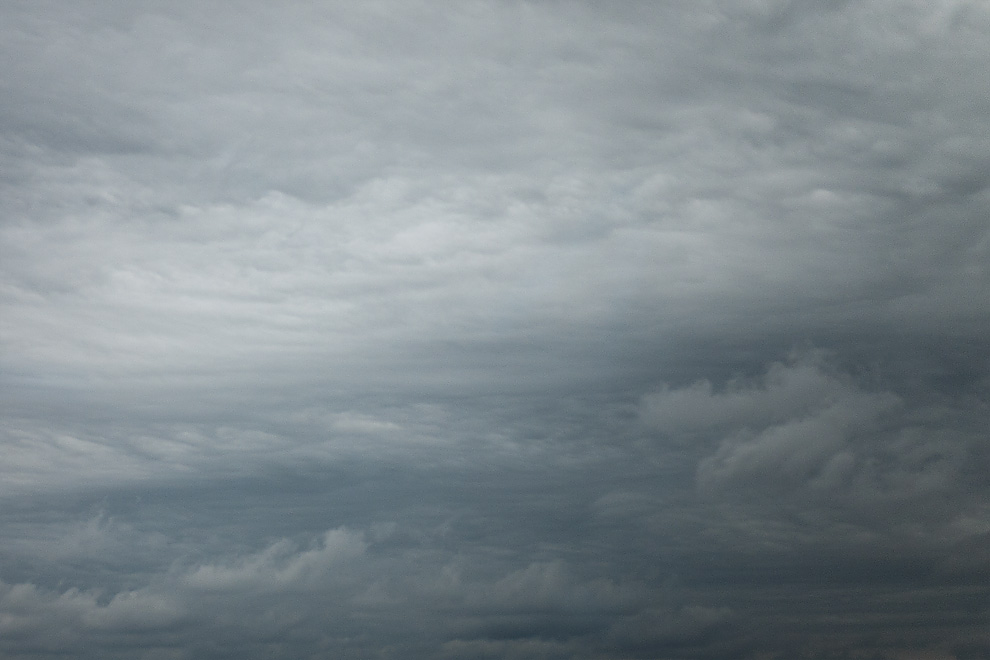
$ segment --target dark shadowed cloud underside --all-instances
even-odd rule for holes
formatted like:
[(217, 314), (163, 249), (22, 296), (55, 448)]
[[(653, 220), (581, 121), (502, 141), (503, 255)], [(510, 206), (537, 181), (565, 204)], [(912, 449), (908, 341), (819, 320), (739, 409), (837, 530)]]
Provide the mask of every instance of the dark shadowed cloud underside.
[(286, 2), (0, 2), (0, 659), (186, 660), (300, 658), (667, 660), (971, 660), (990, 657), (990, 221), (990, 6), (977, 0), (825, 2)]

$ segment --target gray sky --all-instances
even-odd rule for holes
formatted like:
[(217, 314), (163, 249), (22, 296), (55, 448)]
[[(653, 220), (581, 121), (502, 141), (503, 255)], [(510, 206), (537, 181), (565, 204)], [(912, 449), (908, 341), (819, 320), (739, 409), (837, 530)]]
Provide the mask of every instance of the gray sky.
[(976, 0), (825, 2), (186, 2), (2, 2), (0, 6), (0, 657), (168, 660), (304, 658), (608, 660), (967, 660), (990, 657), (990, 341), (990, 5)]

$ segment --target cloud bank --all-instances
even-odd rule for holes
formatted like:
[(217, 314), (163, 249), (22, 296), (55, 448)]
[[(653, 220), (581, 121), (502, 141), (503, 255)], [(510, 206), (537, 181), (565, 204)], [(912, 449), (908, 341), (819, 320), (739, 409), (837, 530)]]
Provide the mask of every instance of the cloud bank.
[(986, 578), (990, 557), (988, 394), (990, 98), (981, 82), (990, 61), (990, 11), (980, 2), (842, 2), (546, 3), (492, 0), (449, 7), (423, 2), (241, 4), (235, 9), (199, 4), (5, 3), (0, 9), (0, 447), (0, 656), (23, 660), (55, 657), (168, 659), (269, 658), (976, 659), (990, 655)]

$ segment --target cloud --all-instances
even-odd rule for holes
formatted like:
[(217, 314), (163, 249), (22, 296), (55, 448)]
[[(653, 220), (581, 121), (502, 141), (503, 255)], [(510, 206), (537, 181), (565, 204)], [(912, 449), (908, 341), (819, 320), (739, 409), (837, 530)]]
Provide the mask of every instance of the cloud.
[(976, 428), (984, 406), (962, 397), (949, 404), (942, 397), (918, 399), (917, 392), (904, 392), (911, 400), (876, 387), (879, 379), (856, 377), (837, 369), (834, 361), (815, 351), (768, 365), (760, 377), (734, 377), (719, 385), (704, 381), (680, 387), (665, 386), (640, 400), (640, 421), (655, 434), (657, 443), (671, 447), (670, 455), (692, 467), (697, 501), (689, 505), (675, 499), (672, 511), (664, 512), (665, 500), (654, 492), (613, 492), (597, 501), (595, 511), (605, 521), (640, 519), (657, 531), (670, 527), (699, 534), (716, 554), (747, 555), (755, 565), (787, 559), (790, 570), (815, 576), (825, 564), (840, 582), (863, 571), (877, 579), (908, 580), (907, 576), (945, 576), (986, 569), (985, 553), (971, 554), (971, 548), (984, 540), (986, 513), (976, 475), (986, 468), (984, 433)]
[(652, 609), (641, 611), (617, 621), (608, 633), (627, 652), (648, 655), (652, 653), (676, 653), (678, 649), (688, 648), (708, 642), (717, 637), (719, 629), (723, 629), (732, 624), (733, 612), (728, 608), (715, 608), (695, 605), (672, 609)]
[(810, 353), (795, 357), (790, 363), (774, 362), (760, 381), (753, 382), (737, 379), (728, 382), (722, 391), (715, 391), (712, 383), (705, 379), (686, 387), (673, 389), (666, 387), (658, 392), (644, 397), (641, 406), (641, 417), (648, 426), (675, 437), (686, 434), (717, 433), (734, 428), (764, 428), (774, 423), (815, 414), (835, 404), (836, 399), (851, 398), (850, 385), (824, 372), (825, 355)]
[(715, 454), (703, 460), (699, 466), (699, 483), (702, 488), (718, 489), (724, 487), (745, 489), (751, 487), (771, 493), (780, 488), (787, 490), (789, 485), (818, 487), (833, 492), (843, 488), (856, 452), (881, 430), (883, 417), (897, 408), (900, 399), (889, 393), (868, 393), (849, 388), (845, 392), (817, 397), (818, 409), (808, 413), (783, 406), (775, 408), (776, 412), (787, 416), (775, 424), (763, 424), (751, 431), (745, 425), (731, 437), (723, 440)]
[(0, 26), (0, 444), (1, 655), (26, 659), (59, 653), (114, 659), (461, 657), (578, 658), (972, 657), (986, 654), (987, 486), (988, 302), (990, 108), (980, 82), (990, 60), (990, 14), (981, 2), (525, 3), (491, 0), (449, 8), (423, 2), (239, 4), (237, 10), (180, 0), (166, 6), (77, 4), (57, 11), (31, 4), (6, 7)]
[(11, 585), (0, 584), (0, 607), (3, 613), (0, 622), (5, 636), (16, 642), (46, 633), (51, 636), (46, 646), (56, 649), (66, 649), (70, 643), (81, 641), (92, 632), (136, 633), (169, 629), (183, 622), (186, 615), (184, 608), (172, 598), (146, 590), (120, 592), (101, 604), (101, 594), (71, 589), (60, 594), (40, 589), (29, 583)]
[(444, 643), (441, 657), (450, 658), (511, 658), (515, 659), (534, 658), (563, 658), (572, 657), (575, 650), (574, 645), (548, 640), (525, 639), (525, 640), (452, 640)]
[(851, 375), (839, 372), (821, 352), (797, 353), (788, 362), (772, 362), (762, 376), (754, 379), (732, 378), (718, 389), (707, 379), (681, 388), (664, 387), (640, 399), (640, 418), (646, 427), (659, 433), (665, 441), (686, 444), (703, 453), (698, 465), (698, 482), (701, 489), (777, 497), (803, 488), (835, 499), (852, 488), (874, 488), (905, 496), (914, 489), (920, 492), (951, 486), (951, 472), (963, 469), (963, 457), (967, 451), (979, 451), (977, 437), (948, 430), (959, 425), (968, 413), (962, 410), (949, 411), (933, 401), (910, 410), (903, 399), (893, 392), (863, 388)]
[(184, 585), (195, 589), (216, 590), (278, 590), (308, 588), (317, 588), (322, 585), (336, 573), (338, 577), (346, 573), (346, 561), (362, 555), (366, 547), (362, 534), (351, 532), (342, 528), (327, 531), (319, 543), (310, 549), (300, 550), (287, 540), (280, 540), (259, 553), (243, 558), (233, 565), (201, 565), (183, 578)]
[(517, 612), (549, 610), (556, 611), (605, 611), (625, 608), (635, 603), (638, 595), (635, 589), (615, 584), (612, 580), (599, 578), (583, 582), (568, 574), (566, 567), (559, 561), (545, 563), (533, 563), (500, 579), (493, 584), (484, 586), (482, 593), (469, 596), (468, 601), (476, 606), (485, 602)]

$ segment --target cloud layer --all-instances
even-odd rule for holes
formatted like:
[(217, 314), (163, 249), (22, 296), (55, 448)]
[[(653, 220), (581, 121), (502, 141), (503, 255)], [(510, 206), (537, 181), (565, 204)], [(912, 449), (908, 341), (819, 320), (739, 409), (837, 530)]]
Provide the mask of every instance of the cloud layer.
[(990, 13), (981, 2), (700, 2), (689, 4), (491, 1), (449, 7), (422, 2), (239, 4), (237, 10), (194, 3), (60, 6), (11, 2), (0, 8), (0, 401), (0, 656), (27, 660), (55, 656), (189, 660), (221, 658), (858, 658), (963, 660), (990, 655), (986, 582), (990, 533), (988, 419), (990, 100), (982, 81), (990, 60)]

